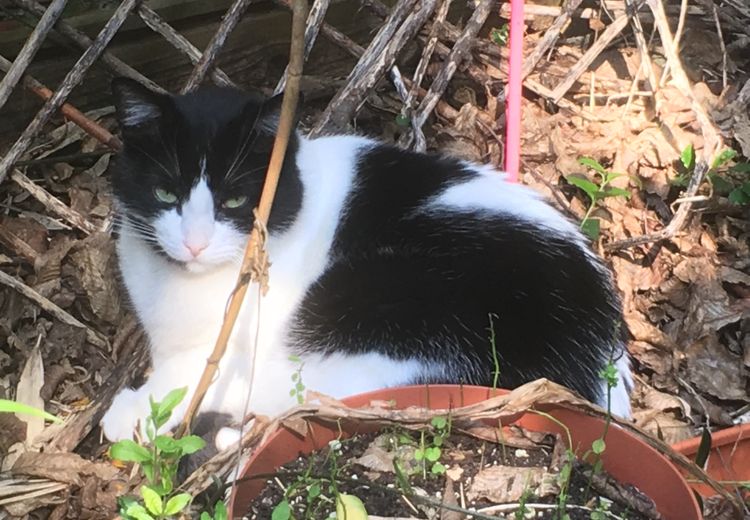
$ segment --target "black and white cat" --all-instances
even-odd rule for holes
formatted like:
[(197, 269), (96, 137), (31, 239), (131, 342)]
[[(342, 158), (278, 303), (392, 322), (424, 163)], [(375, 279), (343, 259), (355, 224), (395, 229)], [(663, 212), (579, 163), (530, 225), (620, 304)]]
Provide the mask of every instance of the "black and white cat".
[[(302, 378), (308, 388), (339, 397), (389, 386), (416, 383), (492, 384), (494, 365), (488, 329), (492, 313), (502, 387), (513, 387), (542, 376), (565, 385), (601, 405), (607, 398), (599, 373), (612, 355), (617, 361), (621, 381), (612, 393), (612, 412), (626, 417), (630, 412), (628, 393), (632, 381), (623, 341), (620, 302), (608, 271), (590, 249), (577, 227), (528, 188), (505, 181), (503, 173), (455, 159), (409, 152), (362, 137), (341, 135), (310, 140), (296, 134), (290, 144), (269, 224), (270, 290), (258, 305), (257, 291), (250, 291), (220, 368), (220, 376), (208, 392), (202, 408), (240, 418), (245, 410), (255, 337), (258, 354), (248, 409), (263, 414), (278, 414), (296, 403), (289, 391), (299, 364), (288, 359), (293, 353), (303, 361)], [(147, 414), (149, 394), (159, 399), (176, 387), (189, 386), (192, 393), (218, 334), (228, 296), (234, 285), (268, 162), (281, 99), (261, 102), (235, 89), (206, 88), (182, 97), (156, 94), (130, 80), (119, 79), (112, 84), (124, 145), (112, 176), (121, 227), (117, 244), (120, 267), (130, 299), (150, 340), (154, 371), (141, 389), (120, 391), (102, 422), (105, 434), (111, 440), (131, 437), (136, 422)], [(184, 415), (184, 402), (167, 426), (173, 427)]]

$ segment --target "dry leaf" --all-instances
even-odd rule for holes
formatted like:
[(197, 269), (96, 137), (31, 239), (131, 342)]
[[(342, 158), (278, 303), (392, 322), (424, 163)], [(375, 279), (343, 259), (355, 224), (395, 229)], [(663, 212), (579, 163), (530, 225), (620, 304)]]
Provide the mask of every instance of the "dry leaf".
[(742, 359), (728, 351), (728, 349), (719, 343), (718, 338), (714, 335), (710, 335), (691, 345), (686, 351), (687, 367), (687, 373), (690, 380), (698, 389), (720, 399), (748, 401), (750, 397), (745, 390), (746, 386), (745, 370)]
[[(554, 493), (552, 484), (556, 481), (556, 475), (548, 472), (544, 467), (519, 467), (498, 465), (482, 469), (475, 476), (469, 489), (466, 493), (467, 498), (472, 501), (483, 498), (496, 503), (503, 503), (516, 502), (529, 490), (537, 496), (548, 496)], [(544, 494), (540, 494), (544, 487)]]
[(110, 237), (105, 233), (98, 233), (88, 238), (84, 246), (78, 249), (71, 255), (71, 259), (77, 268), (81, 284), (87, 295), (92, 309), (99, 318), (110, 323), (114, 323), (118, 320), (120, 311), (120, 297), (115, 275), (116, 270), (114, 244)]
[[(40, 391), (44, 383), (44, 369), (40, 349), (42, 336), (40, 335), (35, 346), (30, 353), (22, 372), (16, 390), (16, 401), (43, 410), (45, 404), (40, 395)], [(44, 419), (40, 417), (35, 417), (23, 414), (16, 414), (17, 418), (26, 423), (26, 441), (27, 445), (31, 445), (36, 437), (44, 428)]]
[(94, 476), (104, 481), (108, 481), (112, 479), (119, 473), (118, 469), (108, 464), (91, 462), (74, 453), (44, 453), (28, 452), (21, 455), (14, 465), (12, 470), (14, 474), (49, 479), (68, 484), (79, 486), (83, 485), (86, 477)]

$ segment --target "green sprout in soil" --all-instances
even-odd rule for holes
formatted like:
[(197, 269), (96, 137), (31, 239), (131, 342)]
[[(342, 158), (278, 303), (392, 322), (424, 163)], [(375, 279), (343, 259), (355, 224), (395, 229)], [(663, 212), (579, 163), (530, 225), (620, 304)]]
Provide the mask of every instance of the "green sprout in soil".
[(427, 479), (427, 470), (428, 466), (432, 475), (441, 475), (445, 473), (446, 469), (444, 465), (439, 460), (442, 454), (442, 447), (445, 437), (449, 434), (450, 425), (447, 417), (437, 416), (432, 418), (431, 423), (433, 430), (430, 443), (426, 443), (426, 435), (424, 431), (421, 431), (419, 447), (414, 450), (414, 459), (419, 462), (422, 468), (423, 477)]
[(579, 158), (578, 162), (589, 169), (593, 170), (595, 177), (598, 178), (598, 183), (582, 177), (574, 176), (570, 176), (566, 177), (567, 182), (583, 190), (590, 200), (589, 206), (582, 220), (580, 228), (587, 236), (593, 240), (597, 240), (600, 233), (600, 224), (599, 219), (591, 218), (591, 213), (599, 202), (605, 198), (616, 197), (630, 198), (630, 191), (621, 188), (610, 186), (611, 182), (620, 177), (624, 176), (624, 174), (611, 172), (603, 167), (599, 162), (592, 158), (587, 157)]
[(62, 423), (62, 420), (55, 416), (45, 411), (16, 401), (4, 399), (0, 399), (0, 413), (10, 413), (23, 414), (35, 417), (40, 417), (46, 420), (57, 423)]
[[(738, 155), (736, 151), (731, 149), (725, 149), (714, 159), (709, 170), (706, 174), (712, 193), (725, 197), (734, 205), (750, 205), (750, 162), (744, 161), (738, 161)], [(680, 161), (683, 171), (672, 181), (673, 185), (683, 187), (687, 186), (694, 172), (696, 164), (695, 148), (690, 144), (681, 152)], [(730, 167), (729, 162), (735, 162)]]
[[(136, 442), (132, 440), (121, 440), (110, 447), (109, 454), (112, 459), (124, 462), (133, 462), (138, 464), (146, 482), (140, 489), (140, 497), (119, 497), (120, 516), (126, 520), (159, 520), (169, 518), (179, 514), (192, 502), (193, 498), (189, 493), (179, 492), (176, 488), (176, 479), (179, 462), (184, 457), (200, 450), (205, 446), (205, 442), (199, 436), (189, 435), (176, 440), (171, 436), (158, 433), (170, 418), (174, 409), (184, 398), (187, 392), (187, 387), (170, 391), (160, 403), (150, 398), (150, 414), (146, 420), (145, 431), (148, 442)], [(227, 520), (227, 513), (223, 503), (219, 502), (215, 507), (213, 517), (205, 512), (200, 516), (201, 520)]]

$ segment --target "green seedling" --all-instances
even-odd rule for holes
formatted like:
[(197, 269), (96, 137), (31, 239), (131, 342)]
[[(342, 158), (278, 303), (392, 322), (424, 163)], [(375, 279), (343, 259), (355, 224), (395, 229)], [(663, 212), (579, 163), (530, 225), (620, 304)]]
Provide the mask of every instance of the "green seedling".
[(501, 27), (497, 28), (493, 28), (490, 33), (490, 37), (491, 41), (499, 46), (506, 46), (508, 42), (509, 38), (509, 25), (504, 23)]
[[(189, 505), (193, 498), (189, 493), (179, 493), (175, 488), (177, 471), (179, 462), (184, 456), (197, 452), (205, 446), (205, 442), (198, 436), (190, 435), (178, 439), (158, 433), (170, 418), (174, 409), (184, 398), (187, 392), (187, 387), (170, 391), (159, 403), (150, 398), (150, 414), (147, 419), (145, 430), (148, 442), (144, 444), (129, 440), (119, 441), (110, 447), (109, 454), (112, 459), (139, 464), (147, 483), (140, 487), (140, 497), (121, 497), (119, 503), (121, 517), (126, 520), (157, 520), (170, 518), (182, 512)], [(214, 520), (224, 520), (219, 513), (215, 513)]]
[(302, 371), (305, 363), (296, 355), (290, 355), (288, 359), (292, 362), (297, 364), (297, 370), (291, 375), (291, 379), (293, 386), (290, 390), (289, 394), (291, 397), (295, 397), (298, 404), (304, 404), (304, 392), (306, 388), (302, 381)]
[(597, 240), (600, 233), (600, 223), (599, 219), (591, 218), (591, 213), (599, 202), (605, 198), (616, 197), (630, 198), (630, 192), (624, 189), (610, 186), (611, 182), (620, 177), (624, 176), (624, 174), (611, 172), (606, 169), (596, 160), (588, 157), (583, 157), (577, 161), (593, 171), (596, 178), (598, 178), (598, 183), (582, 177), (574, 176), (565, 177), (567, 182), (583, 190), (589, 198), (589, 206), (581, 222), (580, 227), (583, 232), (593, 240)]
[[(750, 204), (750, 163), (746, 161), (737, 161), (738, 155), (736, 151), (731, 149), (725, 149), (714, 159), (709, 170), (706, 174), (706, 178), (710, 184), (713, 193), (726, 197), (732, 204), (741, 205), (746, 205)], [(687, 186), (696, 166), (695, 151), (691, 143), (681, 153), (680, 160), (683, 170), (672, 182), (673, 185), (683, 187)], [(729, 162), (735, 162), (730, 167)]]
[(450, 425), (447, 418), (440, 416), (432, 417), (431, 424), (433, 430), (430, 443), (426, 443), (426, 433), (422, 431), (420, 437), (420, 441), (419, 445), (414, 452), (414, 459), (421, 464), (424, 479), (427, 477), (427, 470), (429, 466), (430, 474), (437, 475), (445, 474), (446, 468), (439, 460), (442, 454), (442, 447), (445, 437), (449, 433)]

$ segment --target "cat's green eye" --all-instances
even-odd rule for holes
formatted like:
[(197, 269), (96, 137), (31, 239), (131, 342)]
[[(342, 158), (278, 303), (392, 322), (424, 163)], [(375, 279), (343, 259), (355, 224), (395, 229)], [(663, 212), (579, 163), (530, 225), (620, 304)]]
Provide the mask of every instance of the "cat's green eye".
[(235, 209), (240, 207), (244, 205), (248, 200), (247, 196), (240, 196), (229, 199), (225, 200), (222, 205), (226, 208), (231, 209)]
[(161, 188), (156, 188), (154, 191), (155, 198), (161, 202), (168, 204), (174, 204), (177, 200), (177, 196), (173, 193)]

